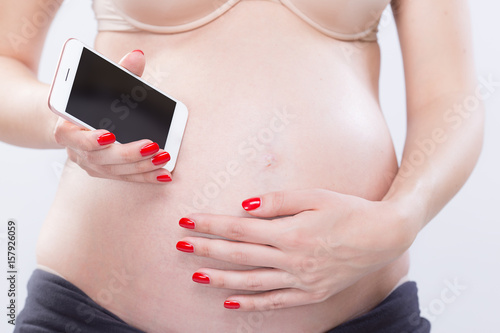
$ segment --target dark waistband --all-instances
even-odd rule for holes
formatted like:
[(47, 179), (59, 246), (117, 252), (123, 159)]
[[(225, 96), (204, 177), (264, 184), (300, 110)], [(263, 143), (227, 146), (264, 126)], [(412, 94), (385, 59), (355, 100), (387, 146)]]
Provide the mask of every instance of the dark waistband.
[[(33, 274), (28, 283), (28, 296), (23, 310), (18, 316), (14, 332), (41, 333), (65, 332), (78, 333), (116, 332), (127, 333), (144, 333), (126, 323), (121, 319), (95, 302), (80, 289), (68, 281), (51, 273), (38, 269)], [(376, 307), (367, 313), (355, 319), (349, 321), (327, 332), (328, 333), (430, 333), (430, 323), (420, 316), (416, 282), (406, 282), (397, 288), (383, 301)]]
[(430, 322), (426, 319), (420, 316), (417, 286), (415, 282), (410, 281), (404, 283), (395, 289), (388, 297), (372, 310), (365, 314), (359, 317), (349, 321), (327, 332), (328, 333), (430, 333)]
[(28, 284), (28, 295), (24, 308), (19, 315), (16, 321), (15, 333), (51, 333), (55, 332), (90, 333), (106, 332), (115, 333), (144, 333), (126, 323), (121, 319), (95, 302), (80, 289), (68, 281), (54, 274), (38, 269), (33, 272)]

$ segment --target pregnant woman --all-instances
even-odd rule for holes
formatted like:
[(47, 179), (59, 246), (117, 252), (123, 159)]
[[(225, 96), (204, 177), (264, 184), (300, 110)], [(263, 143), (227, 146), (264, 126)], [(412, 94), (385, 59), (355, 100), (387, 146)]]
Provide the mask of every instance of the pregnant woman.
[(406, 280), (409, 265), (407, 251), (418, 233), (463, 185), (476, 163), (482, 144), (483, 112), (481, 104), (465, 103), (477, 94), (466, 0), (401, 0), (392, 2), (403, 53), (407, 96), (407, 139), (400, 167), (378, 101), (380, 53), (376, 38), (378, 21), (389, 0), (358, 1), (286, 0), (189, 0), (93, 0), (99, 29), (94, 48), (128, 69), (146, 79), (187, 105), (190, 115), (176, 168), (172, 175), (162, 168), (169, 156), (148, 139), (122, 145), (113, 143), (113, 135), (104, 129), (89, 132), (57, 118), (47, 108), (48, 85), (36, 81), (37, 68), (48, 25), (41, 26), (28, 38), (22, 37), (23, 22), (43, 13), (55, 15), (60, 1), (1, 1), (0, 84), (0, 139), (15, 145), (44, 148), (65, 147), (69, 155), (54, 203), (42, 228), (37, 250), (38, 268), (29, 282), (26, 306), (18, 317), (16, 332), (429, 332), (429, 322), (419, 316), (415, 283)]

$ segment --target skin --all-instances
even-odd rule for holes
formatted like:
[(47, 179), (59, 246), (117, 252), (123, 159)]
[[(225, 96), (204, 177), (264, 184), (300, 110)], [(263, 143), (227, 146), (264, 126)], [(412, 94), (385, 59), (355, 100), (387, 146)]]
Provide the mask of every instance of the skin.
[[(408, 271), (407, 250), (419, 232), (463, 185), (476, 163), (482, 143), (484, 114), (481, 103), (450, 121), (448, 110), (476, 93), (467, 2), (422, 0), (393, 2), (404, 60), (407, 95), (407, 137), (401, 165), (398, 170), (390, 137), (378, 105), (379, 45), (341, 42), (322, 35), (276, 4), (261, 2), (243, 2), (220, 19), (192, 32), (170, 35), (139, 33), (99, 33), (95, 48), (117, 61), (130, 50), (142, 48), (148, 60), (146, 70), (161, 67), (168, 79), (159, 80), (158, 87), (186, 103), (191, 114), (175, 171), (171, 174), (138, 153), (148, 140), (122, 145), (99, 146), (97, 140), (106, 130), (86, 131), (58, 119), (44, 106), (49, 87), (36, 81), (35, 74), (47, 26), (26, 43), (16, 44), (3, 40), (0, 44), (0, 69), (11, 80), (1, 83), (0, 98), (6, 102), (0, 110), (0, 140), (23, 146), (46, 148), (65, 146), (69, 157), (54, 204), (44, 224), (37, 250), (38, 263), (57, 272), (132, 325), (150, 332), (207, 330), (230, 331), (249, 321), (246, 311), (256, 311), (264, 318), (258, 331), (322, 332), (365, 312), (377, 305)], [(1, 1), (1, 35), (20, 30), (18, 17), (30, 17), (40, 9), (35, 2)], [(196, 201), (197, 194), (224, 172), (230, 175), (215, 196)], [(121, 60), (121, 64), (140, 76), (146, 58), (134, 51)], [(267, 129), (277, 128), (276, 114), (290, 114), (268, 142), (257, 136)], [(260, 197), (261, 206), (245, 212), (240, 202), (251, 197)], [(193, 283), (190, 278), (195, 271), (209, 276), (210, 284)], [(178, 240), (193, 245), (193, 254), (174, 250)], [(194, 221), (194, 230), (177, 225), (182, 216)], [(226, 299), (240, 304), (238, 309), (229, 310), (222, 307)], [(174, 179), (165, 185), (155, 179), (164, 173)], [(254, 36), (259, 47), (241, 39), (242, 34)], [(345, 49), (356, 51), (347, 58)]]

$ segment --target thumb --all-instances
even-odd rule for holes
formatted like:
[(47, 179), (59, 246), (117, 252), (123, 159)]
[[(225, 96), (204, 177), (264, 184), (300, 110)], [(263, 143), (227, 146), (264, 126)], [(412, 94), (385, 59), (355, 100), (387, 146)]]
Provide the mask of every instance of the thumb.
[(135, 50), (127, 54), (119, 61), (119, 65), (120, 65), (134, 74), (138, 76), (142, 76), (145, 66), (145, 58), (144, 53), (140, 50)]
[(272, 217), (294, 215), (304, 211), (317, 209), (321, 202), (322, 202), (326, 199), (327, 191), (323, 190), (294, 190), (290, 191), (281, 191), (268, 193), (263, 195), (245, 200), (242, 203), (242, 208), (252, 215), (260, 217)]

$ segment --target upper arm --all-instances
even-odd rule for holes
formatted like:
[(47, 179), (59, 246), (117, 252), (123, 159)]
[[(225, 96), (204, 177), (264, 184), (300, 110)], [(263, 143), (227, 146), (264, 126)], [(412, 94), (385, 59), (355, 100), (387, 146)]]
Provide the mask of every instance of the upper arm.
[(18, 60), (35, 72), (37, 71), (40, 56), (47, 33), (51, 23), (63, 0), (0, 0), (0, 56), (7, 56)]
[(423, 106), (446, 95), (455, 94), (466, 94), (474, 88), (475, 81), (469, 12), (466, 0), (394, 0), (392, 5), (397, 27), (403, 56), (406, 85), (408, 109), (408, 116), (411, 117), (413, 112), (421, 110)]

